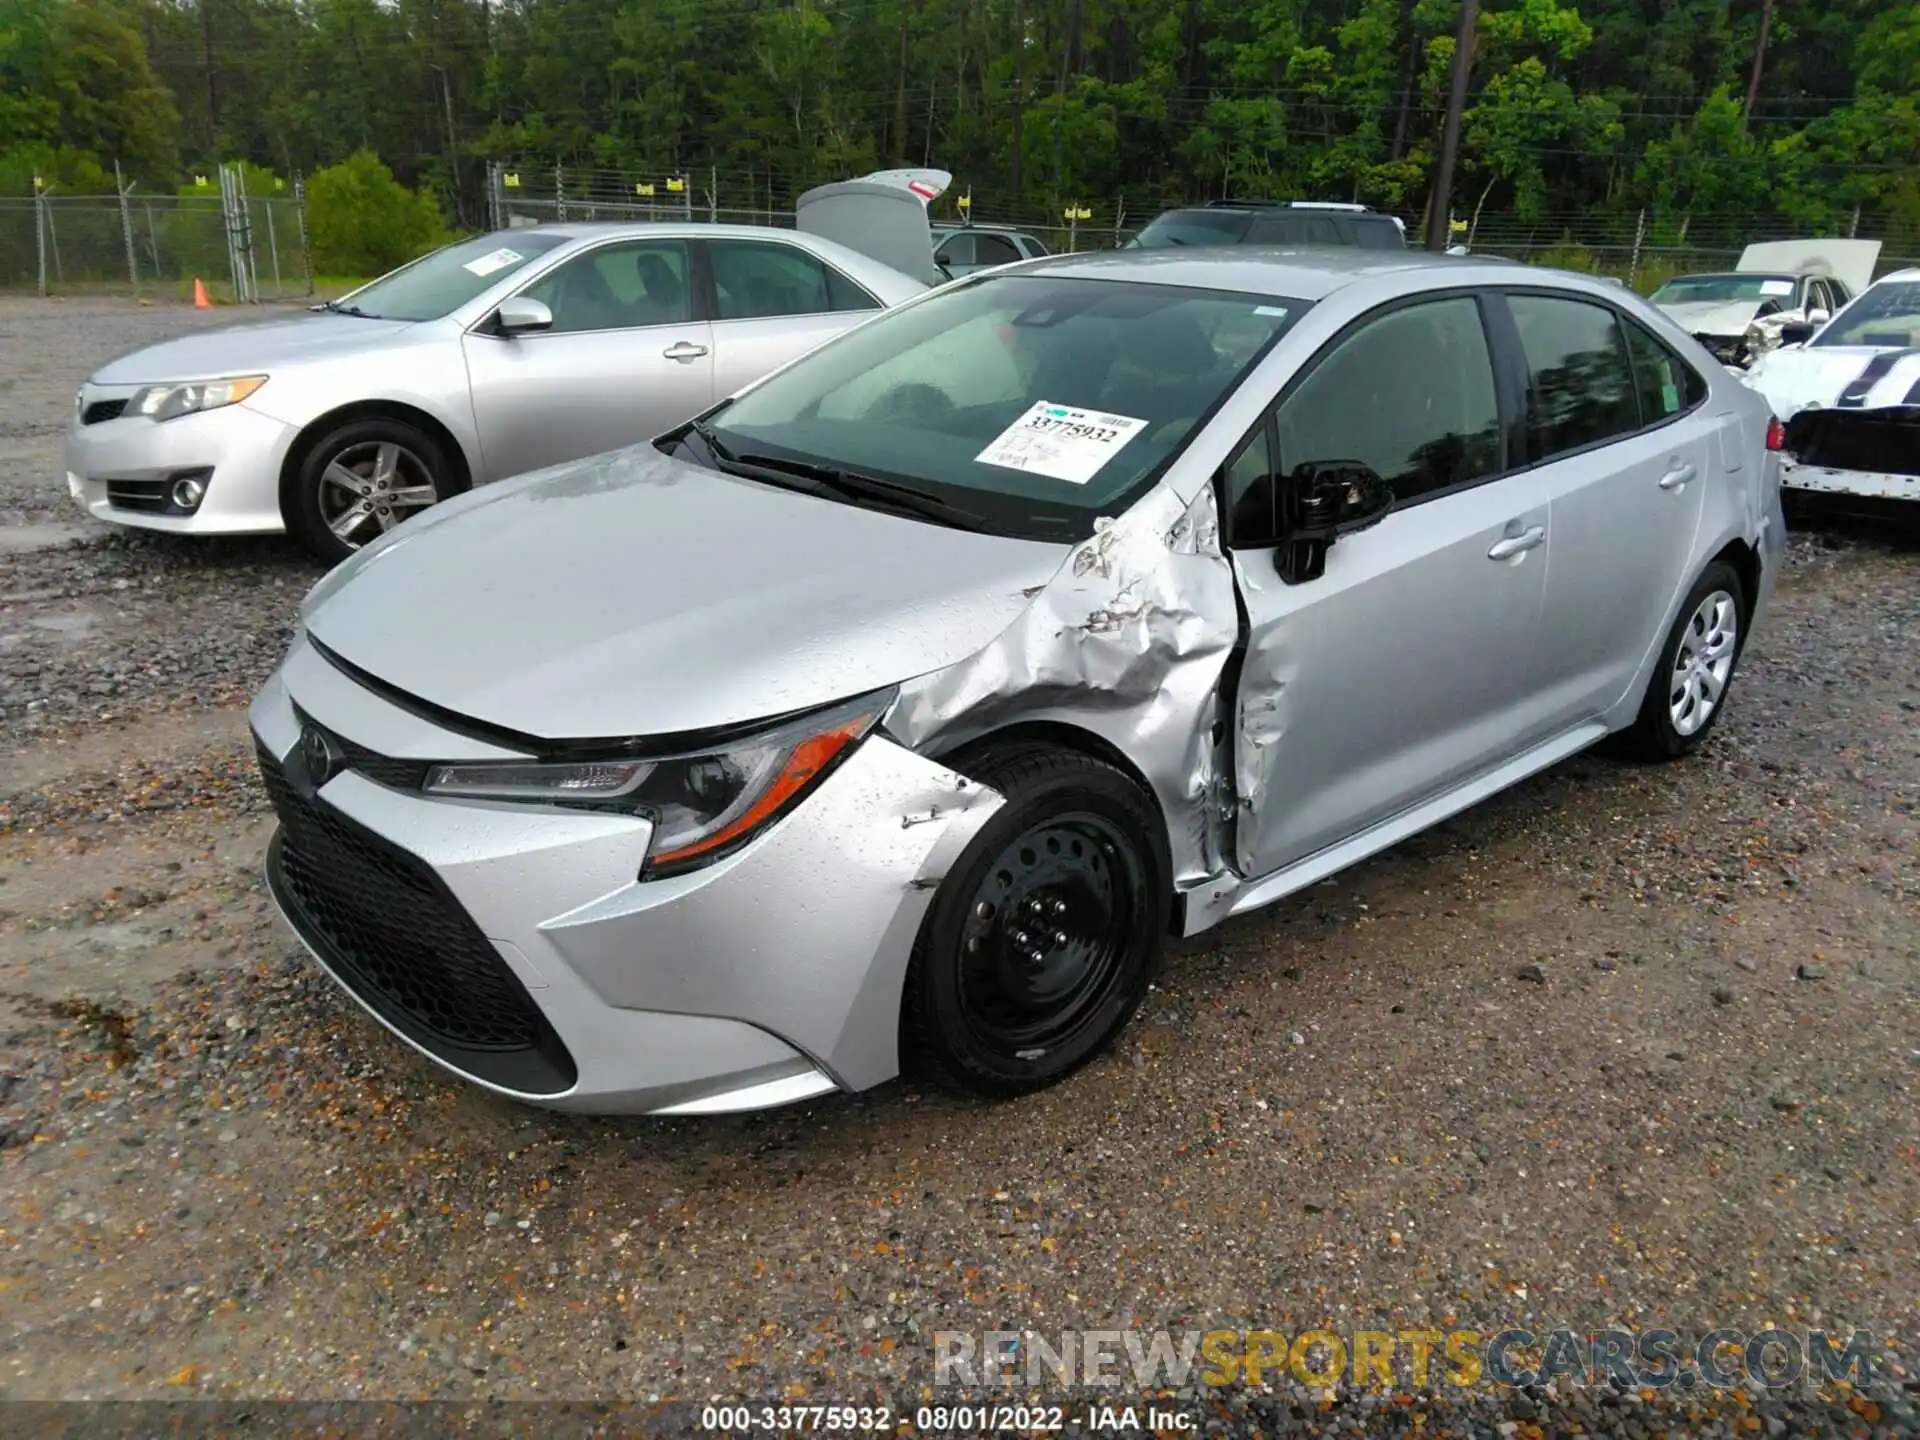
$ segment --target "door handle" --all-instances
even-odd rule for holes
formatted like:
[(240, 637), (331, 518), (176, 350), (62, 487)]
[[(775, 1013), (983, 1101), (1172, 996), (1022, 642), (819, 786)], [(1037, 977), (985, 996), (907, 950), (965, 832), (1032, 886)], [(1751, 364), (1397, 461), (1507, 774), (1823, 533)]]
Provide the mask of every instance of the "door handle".
[(707, 347), (681, 341), (663, 351), (663, 357), (684, 363), (690, 362), (708, 353)]
[(1661, 476), (1658, 484), (1664, 490), (1677, 490), (1697, 477), (1697, 469), (1690, 463), (1683, 463)]
[(1545, 526), (1533, 526), (1518, 535), (1506, 537), (1495, 543), (1488, 551), (1488, 558), (1497, 561), (1508, 559), (1537, 547), (1543, 543), (1546, 537)]

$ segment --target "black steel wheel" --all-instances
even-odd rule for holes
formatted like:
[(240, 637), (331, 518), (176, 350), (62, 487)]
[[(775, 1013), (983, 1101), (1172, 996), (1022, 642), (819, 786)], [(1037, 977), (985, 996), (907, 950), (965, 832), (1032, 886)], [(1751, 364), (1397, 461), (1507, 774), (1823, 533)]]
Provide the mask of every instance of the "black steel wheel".
[(1171, 885), (1163, 826), (1151, 798), (1122, 772), (1090, 756), (1029, 743), (993, 748), (962, 762), (969, 774), (1006, 797), (1006, 803), (969, 846), (937, 891), (910, 961), (902, 1012), (902, 1067), (952, 1088), (987, 1094), (1017, 1094), (1051, 1084), (1098, 1054), (1138, 1007), (1159, 956), (1168, 922)]

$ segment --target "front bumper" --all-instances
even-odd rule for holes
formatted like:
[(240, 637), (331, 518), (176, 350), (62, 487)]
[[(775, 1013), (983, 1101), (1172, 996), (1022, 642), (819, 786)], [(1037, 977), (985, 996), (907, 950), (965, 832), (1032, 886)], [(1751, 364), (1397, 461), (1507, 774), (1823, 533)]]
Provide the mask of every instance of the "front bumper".
[[(999, 797), (875, 733), (802, 804), (743, 850), (691, 875), (637, 882), (651, 831), (642, 817), (430, 798), (406, 787), (397, 770), (432, 760), (499, 758), (504, 752), (436, 726), (361, 687), (301, 641), (254, 703), (249, 716), (280, 816), (269, 877), (282, 913), (325, 969), (388, 1029), (444, 1067), (499, 1094), (552, 1108), (595, 1113), (688, 1113), (751, 1109), (884, 1082), (898, 1072), (898, 1013), (908, 955), (938, 878), (1001, 802)], [(315, 721), (343, 743), (350, 766), (303, 796), (302, 731)]]
[[(138, 386), (84, 386), (65, 443), (65, 467), (69, 493), (92, 517), (112, 523), (189, 534), (279, 533), (285, 530), (278, 499), (281, 469), (298, 430), (241, 403), (161, 422), (124, 414), (86, 424), (83, 415), (130, 399)], [(181, 513), (164, 502), (171, 481), (188, 476), (200, 478), (206, 486), (204, 497), (192, 513)]]

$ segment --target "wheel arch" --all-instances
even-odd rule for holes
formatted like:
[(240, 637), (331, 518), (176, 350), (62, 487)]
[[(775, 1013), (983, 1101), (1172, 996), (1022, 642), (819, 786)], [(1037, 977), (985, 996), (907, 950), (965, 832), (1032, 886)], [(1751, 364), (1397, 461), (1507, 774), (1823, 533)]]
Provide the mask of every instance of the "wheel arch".
[[(1025, 742), (1076, 752), (1109, 765), (1127, 777), (1147, 799), (1161, 827), (1162, 835), (1171, 852), (1172, 840), (1167, 807), (1161, 795), (1138, 765), (1108, 738), (1091, 729), (1066, 721), (1046, 719), (1020, 720), (928, 750), (928, 757), (971, 777), (969, 759), (989, 748)], [(1169, 879), (1176, 879), (1173, 895), (1178, 896), (1177, 879), (1170, 869)]]
[[(1758, 601), (1761, 589), (1762, 560), (1757, 551), (1743, 538), (1735, 538), (1723, 546), (1700, 568), (1704, 571), (1708, 564), (1725, 563), (1734, 570), (1741, 583), (1747, 616), (1751, 616)], [(1744, 626), (1740, 644), (1745, 646)]]
[(289, 497), (302, 465), (320, 439), (333, 428), (356, 421), (383, 419), (411, 425), (429, 435), (458, 470), (459, 489), (470, 489), (473, 479), (472, 462), (460, 440), (449, 427), (430, 412), (409, 403), (387, 399), (355, 401), (326, 411), (303, 426), (289, 447), (281, 465), (278, 490), (282, 517), (292, 523), (288, 514)]

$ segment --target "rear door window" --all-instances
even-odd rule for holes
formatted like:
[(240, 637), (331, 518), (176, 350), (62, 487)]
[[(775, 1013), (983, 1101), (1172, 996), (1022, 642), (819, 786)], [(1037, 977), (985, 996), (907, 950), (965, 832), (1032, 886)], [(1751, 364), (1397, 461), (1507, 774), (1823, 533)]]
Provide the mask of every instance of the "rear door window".
[(775, 242), (743, 241), (708, 241), (717, 320), (762, 319), (877, 308), (877, 303), (845, 276), (798, 247)]
[(1625, 327), (1637, 396), (1641, 424), (1651, 426), (1688, 410), (1704, 401), (1708, 390), (1704, 378), (1640, 325), (1627, 320)]
[(978, 234), (973, 237), (976, 263), (983, 265), (997, 265), (1015, 263), (1023, 257), (1011, 241), (1002, 235)]
[(1510, 294), (1507, 298), (1529, 372), (1526, 430), (1529, 458), (1537, 463), (1633, 432), (1640, 427), (1640, 407), (1622, 328), (1614, 311), (1599, 304), (1557, 296)]

